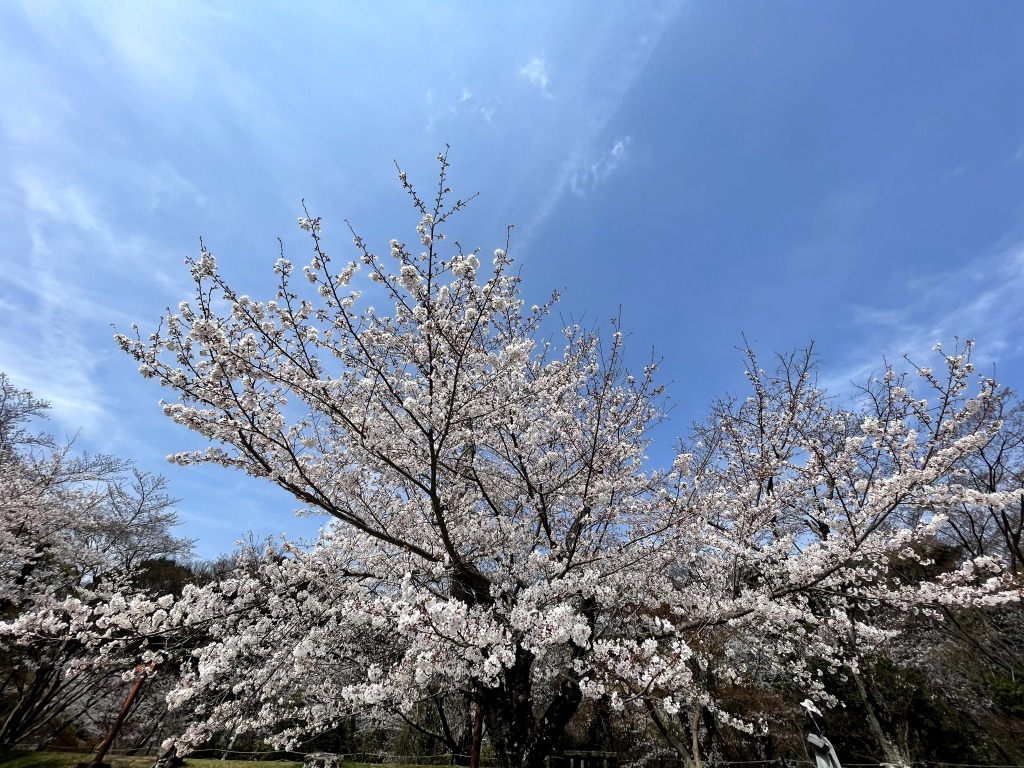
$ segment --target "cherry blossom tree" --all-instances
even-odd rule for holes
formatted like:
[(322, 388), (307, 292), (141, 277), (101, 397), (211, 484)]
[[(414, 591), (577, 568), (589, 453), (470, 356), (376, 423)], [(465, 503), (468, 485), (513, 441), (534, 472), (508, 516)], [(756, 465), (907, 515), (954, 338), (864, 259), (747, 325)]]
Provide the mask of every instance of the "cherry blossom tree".
[[(755, 719), (729, 715), (702, 684), (701, 633), (729, 628), (726, 674), (742, 679), (757, 661), (825, 696), (806, 663), (807, 652), (838, 666), (845, 662), (842, 642), (852, 625), (869, 637), (880, 629), (859, 625), (850, 607), (879, 600), (914, 610), (943, 601), (999, 601), (1007, 591), (997, 560), (979, 557), (937, 582), (900, 586), (885, 579), (884, 564), (892, 555), (912, 556), (914, 542), (932, 536), (945, 523), (937, 508), (969, 498), (998, 508), (1012, 501), (1004, 492), (986, 493), (954, 482), (949, 471), (999, 428), (989, 414), (995, 385), (983, 379), (967, 398), (974, 371), (965, 355), (944, 356), (945, 380), (922, 367), (915, 373), (939, 398), (928, 400), (887, 369), (874, 411), (838, 411), (815, 386), (807, 363), (793, 359), (791, 375), (775, 382), (751, 362), (752, 400), (720, 406), (702, 445), (684, 448), (668, 472), (647, 469), (648, 433), (665, 413), (653, 363), (631, 374), (617, 323), (607, 335), (571, 324), (556, 341), (545, 336), (555, 300), (527, 308), (506, 249), (495, 250), (489, 268), (449, 236), (450, 219), (466, 205), (448, 187), (448, 159), (442, 153), (437, 190), (427, 199), (399, 172), (419, 220), (414, 247), (395, 239), (382, 257), (355, 234), (356, 260), (338, 263), (328, 254), (320, 218), (306, 213), (298, 222), (312, 240), (310, 262), (299, 269), (281, 253), (275, 298), (259, 302), (229, 286), (206, 247), (190, 264), (196, 291), (150, 335), (117, 336), (143, 373), (176, 392), (164, 413), (210, 440), (208, 449), (171, 456), (179, 464), (215, 463), (274, 483), (292, 493), (305, 513), (329, 514), (335, 521), (312, 548), (294, 547), (247, 575), (185, 597), (176, 620), (204, 622), (212, 631), (171, 698), (185, 703), (213, 693), (204, 720), (239, 730), (289, 720), (283, 739), (335, 725), (354, 707), (409, 716), (432, 697), (465, 695), (481, 707), (489, 738), (503, 766), (540, 766), (585, 698), (601, 699), (614, 709), (647, 707), (665, 719), (700, 708), (722, 722), (749, 729)], [(185, 740), (202, 738), (202, 723)]]
[[(991, 440), (975, 452), (966, 457), (962, 469), (964, 485), (984, 492), (1019, 491), (1024, 485), (1024, 404), (1009, 390), (999, 391), (994, 403), (995, 414), (1002, 423), (1001, 429), (992, 435)], [(993, 508), (969, 504), (949, 507), (946, 512), (949, 518), (949, 539), (975, 556), (995, 555), (1006, 559), (1009, 570), (1014, 574), (1024, 573), (1024, 493), (1015, 505)], [(966, 428), (970, 430), (974, 425), (968, 424)]]
[[(709, 620), (689, 643), (699, 660), (694, 671), (725, 683), (796, 680), (825, 698), (818, 669), (841, 670), (854, 683), (882, 756), (889, 762), (907, 763), (908, 755), (882, 727), (872, 705), (871, 659), (894, 643), (909, 618), (923, 613), (933, 621), (947, 616), (950, 606), (998, 604), (1020, 598), (1020, 585), (996, 576), (1012, 565), (1012, 558), (971, 557), (957, 573), (954, 567), (934, 568), (930, 555), (953, 528), (948, 511), (990, 500), (998, 510), (1013, 509), (1021, 488), (1010, 483), (1000, 488), (978, 488), (969, 469), (999, 437), (1004, 398), (990, 379), (981, 379), (970, 393), (975, 375), (970, 342), (948, 354), (935, 350), (943, 365), (937, 370), (906, 361), (904, 373), (888, 365), (845, 403), (829, 397), (817, 385), (813, 350), (780, 357), (773, 371), (765, 373), (752, 349), (745, 350), (751, 395), (716, 402), (705, 420), (695, 425), (684, 455), (693, 456), (680, 487), (681, 499), (699, 509), (727, 548), (712, 544), (707, 552), (726, 556), (718, 569), (702, 564), (701, 573), (725, 579), (706, 594), (733, 594), (727, 621)], [(717, 706), (707, 686), (682, 725), (691, 761), (700, 762), (696, 747), (700, 718)], [(734, 612), (750, 600), (759, 602), (748, 615), (757, 619), (756, 631), (736, 633), (746, 620)], [(947, 595), (934, 594), (940, 583), (951, 588)], [(717, 648), (717, 654), (701, 654), (709, 645)]]
[[(135, 591), (130, 581), (137, 567), (149, 558), (189, 556), (192, 543), (171, 534), (176, 518), (163, 478), (140, 471), (129, 463), (109, 456), (89, 456), (32, 428), (32, 422), (45, 417), (48, 404), (16, 386), (0, 372), (0, 707), (0, 743), (12, 743), (29, 737), (45, 740), (89, 711), (102, 710), (110, 697), (117, 697), (125, 661), (112, 648), (101, 648), (106, 629), (100, 625), (109, 611), (125, 604), (125, 595)], [(152, 618), (152, 607), (141, 614)]]
[(0, 612), (8, 612), (42, 593), (63, 591), (81, 580), (83, 569), (64, 570), (63, 564), (82, 560), (72, 549), (68, 533), (76, 522), (88, 517), (96, 499), (89, 489), (94, 482), (122, 470), (122, 464), (109, 457), (76, 456), (68, 445), (61, 445), (48, 435), (31, 431), (28, 426), (31, 420), (44, 417), (48, 404), (32, 396), (31, 392), (16, 388), (5, 374), (0, 374), (0, 535)]

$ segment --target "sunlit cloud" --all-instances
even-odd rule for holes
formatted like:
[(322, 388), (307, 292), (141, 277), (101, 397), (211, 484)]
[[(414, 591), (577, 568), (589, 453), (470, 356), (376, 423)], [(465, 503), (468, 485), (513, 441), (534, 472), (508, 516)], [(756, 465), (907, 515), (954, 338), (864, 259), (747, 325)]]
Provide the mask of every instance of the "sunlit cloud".
[(78, 267), (48, 233), (49, 225), (57, 219), (56, 200), (64, 201), (68, 212), (65, 227), (80, 230), (96, 226), (77, 191), (40, 197), (34, 185), (26, 188), (25, 209), (29, 246), (22, 259), (12, 260), (0, 281), (0, 289), (16, 297), (5, 301), (8, 306), (0, 336), (0, 366), (20, 385), (29, 387), (52, 404), (55, 418), (67, 431), (97, 428), (103, 417), (102, 396), (93, 376), (98, 361), (83, 318), (101, 310), (83, 288), (84, 279)]
[(426, 93), (426, 113), (427, 117), (424, 129), (427, 134), (440, 134), (447, 140), (450, 136), (452, 121), (465, 118), (480, 118), (487, 123), (491, 122), (502, 103), (502, 98), (492, 95), (480, 96), (468, 87), (463, 85), (456, 96), (447, 94), (437, 96), (432, 89)]

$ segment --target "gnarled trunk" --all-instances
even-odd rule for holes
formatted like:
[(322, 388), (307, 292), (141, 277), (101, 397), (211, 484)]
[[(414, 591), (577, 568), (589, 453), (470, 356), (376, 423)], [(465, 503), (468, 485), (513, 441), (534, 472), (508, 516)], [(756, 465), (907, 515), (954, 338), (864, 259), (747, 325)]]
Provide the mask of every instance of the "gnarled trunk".
[(535, 712), (531, 676), (535, 655), (519, 647), (514, 665), (504, 670), (499, 686), (491, 688), (479, 688), (474, 694), (481, 707), (485, 724), (499, 764), (503, 768), (543, 768), (545, 759), (557, 745), (568, 723), (578, 709), (582, 699), (580, 688), (575, 681), (567, 680), (559, 684), (554, 696), (538, 719)]

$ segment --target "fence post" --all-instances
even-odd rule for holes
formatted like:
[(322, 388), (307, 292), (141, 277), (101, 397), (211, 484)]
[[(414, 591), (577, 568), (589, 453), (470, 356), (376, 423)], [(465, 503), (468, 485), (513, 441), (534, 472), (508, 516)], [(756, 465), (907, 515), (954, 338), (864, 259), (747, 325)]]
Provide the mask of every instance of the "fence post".
[(480, 768), (480, 759), (482, 728), (482, 709), (479, 703), (476, 703), (475, 708), (472, 735), (470, 762), (470, 768)]

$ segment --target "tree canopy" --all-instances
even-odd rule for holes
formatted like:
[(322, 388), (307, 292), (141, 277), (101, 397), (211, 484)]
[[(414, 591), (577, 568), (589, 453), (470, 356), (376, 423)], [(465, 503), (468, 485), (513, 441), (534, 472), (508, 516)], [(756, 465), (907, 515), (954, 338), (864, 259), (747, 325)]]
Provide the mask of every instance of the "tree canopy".
[(985, 606), (1020, 598), (1000, 556), (978, 550), (926, 578), (900, 578), (893, 563), (928, 564), (931, 544), (949, 534), (951, 514), (984, 507), (993, 518), (1020, 503), (1020, 488), (965, 482), (1001, 429), (1000, 389), (973, 368), (970, 343), (937, 353), (937, 366), (886, 367), (852, 402), (839, 404), (818, 388), (813, 351), (783, 357), (767, 372), (747, 349), (750, 397), (718, 402), (664, 471), (648, 467), (649, 434), (665, 413), (655, 363), (630, 371), (619, 326), (603, 332), (570, 323), (557, 338), (546, 337), (557, 295), (544, 305), (526, 307), (506, 246), (489, 257), (462, 248), (449, 229), (465, 203), (448, 188), (448, 156), (441, 153), (437, 189), (425, 197), (399, 172), (417, 217), (415, 242), (393, 241), (382, 256), (355, 234), (356, 259), (338, 262), (327, 251), (321, 218), (306, 213), (298, 222), (311, 238), (311, 257), (300, 269), (283, 254), (274, 266), (280, 285), (270, 300), (255, 300), (229, 286), (207, 248), (189, 263), (196, 290), (151, 335), (117, 336), (141, 370), (176, 393), (163, 412), (209, 440), (208, 449), (171, 456), (178, 464), (215, 463), (276, 484), (293, 494), (303, 510), (335, 519), (312, 547), (289, 547), (209, 588), (189, 593), (182, 610), (208, 623), (210, 641), (187, 668), (173, 700), (197, 704), (204, 717), (184, 739), (199, 742), (212, 728), (253, 729), (288, 720), (280, 740), (333, 727), (353, 709), (396, 712), (407, 719), (440, 696), (478, 703), (491, 741), (504, 766), (540, 766), (584, 701), (647, 713), (683, 750), (704, 717), (755, 732), (758, 718), (726, 711), (708, 679), (786, 679), (828, 702), (821, 670), (849, 667), (899, 628), (870, 620), (879, 605), (907, 614), (936, 612), (949, 605)]

